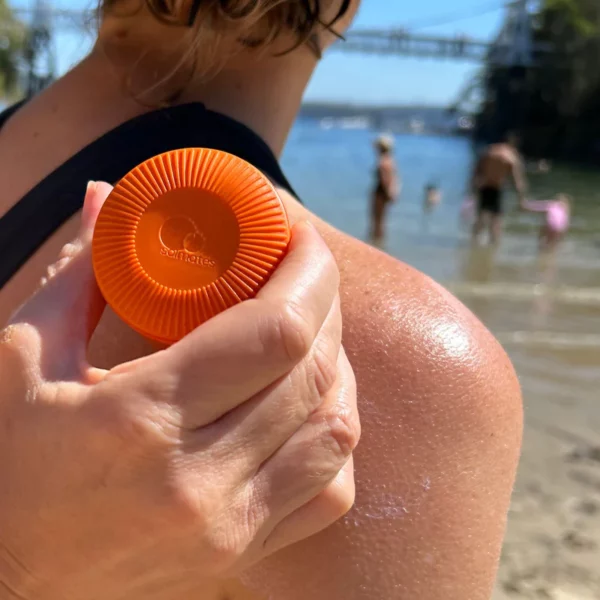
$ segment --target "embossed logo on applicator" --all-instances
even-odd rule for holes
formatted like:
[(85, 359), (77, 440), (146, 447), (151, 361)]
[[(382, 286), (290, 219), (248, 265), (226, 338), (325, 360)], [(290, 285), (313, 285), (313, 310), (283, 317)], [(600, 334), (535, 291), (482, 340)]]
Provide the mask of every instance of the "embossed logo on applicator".
[(160, 228), (159, 236), (162, 246), (160, 250), (160, 254), (169, 258), (196, 265), (200, 267), (215, 267), (216, 261), (203, 253), (206, 243), (206, 236), (199, 229), (191, 218), (181, 215), (168, 218)]

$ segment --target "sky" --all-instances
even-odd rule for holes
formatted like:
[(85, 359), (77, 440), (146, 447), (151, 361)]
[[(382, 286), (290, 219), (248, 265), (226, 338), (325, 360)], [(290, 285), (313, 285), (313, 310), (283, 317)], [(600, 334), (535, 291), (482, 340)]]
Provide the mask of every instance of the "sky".
[[(355, 103), (360, 104), (410, 104), (449, 105), (457, 98), (462, 88), (478, 70), (478, 65), (457, 61), (434, 59), (420, 59), (392, 56), (369, 56), (330, 50), (324, 57), (306, 93), (306, 100)], [(498, 32), (503, 16), (502, 0), (421, 0), (364, 0), (352, 28), (373, 28), (390, 29), (403, 27), (420, 33), (446, 35), (464, 34), (474, 39), (489, 40)], [(93, 37), (89, 34), (66, 30), (57, 34), (55, 44), (59, 72), (63, 72), (76, 62), (89, 50)], [(51, 4), (57, 8), (87, 9), (95, 4), (90, 0), (54, 0)], [(11, 5), (21, 7), (31, 7), (34, 0), (12, 0)]]

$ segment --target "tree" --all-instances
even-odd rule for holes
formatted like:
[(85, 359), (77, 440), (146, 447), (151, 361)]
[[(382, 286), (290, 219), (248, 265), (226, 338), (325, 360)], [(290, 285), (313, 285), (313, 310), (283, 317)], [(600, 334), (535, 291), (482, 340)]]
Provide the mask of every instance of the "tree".
[(15, 15), (5, 0), (0, 0), (0, 99), (9, 100), (18, 95), (20, 91), (20, 67), (22, 59), (22, 54), (27, 35), (27, 28)]
[(591, 156), (593, 140), (598, 134), (598, 120), (586, 114), (585, 106), (591, 97), (597, 97), (600, 92), (600, 75), (597, 68), (597, 62), (600, 51), (600, 10), (596, 0), (545, 0), (538, 16), (536, 38), (553, 46), (553, 56), (534, 73), (532, 93), (535, 99), (532, 105), (531, 121), (538, 124), (548, 135), (539, 135), (532, 131), (531, 144), (535, 147), (549, 147), (554, 154), (585, 159)]
[[(585, 160), (600, 158), (600, 72), (597, 67), (600, 50), (600, 2), (596, 0), (542, 0), (534, 19), (532, 33), (535, 42), (551, 49), (549, 53), (538, 56), (535, 67), (524, 70), (516, 79), (511, 69), (487, 67), (484, 108), (480, 120), (490, 131), (501, 132), (503, 123), (518, 121), (525, 151), (532, 155), (561, 157)], [(516, 103), (508, 101), (516, 83), (519, 87)]]

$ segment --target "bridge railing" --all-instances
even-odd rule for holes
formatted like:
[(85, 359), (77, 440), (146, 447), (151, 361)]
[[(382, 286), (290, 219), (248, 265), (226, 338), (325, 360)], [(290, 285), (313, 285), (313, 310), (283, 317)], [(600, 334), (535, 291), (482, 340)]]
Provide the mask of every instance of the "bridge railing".
[[(385, 55), (399, 55), (429, 58), (453, 59), (474, 62), (485, 62), (489, 64), (504, 65), (503, 57), (507, 55), (510, 47), (501, 43), (477, 40), (464, 36), (447, 37), (443, 36), (415, 34), (405, 30), (380, 30), (358, 29), (349, 32), (345, 40), (341, 40), (334, 45), (334, 49), (338, 51)], [(548, 56), (552, 51), (551, 45), (535, 44), (532, 49), (533, 61), (544, 56)]]

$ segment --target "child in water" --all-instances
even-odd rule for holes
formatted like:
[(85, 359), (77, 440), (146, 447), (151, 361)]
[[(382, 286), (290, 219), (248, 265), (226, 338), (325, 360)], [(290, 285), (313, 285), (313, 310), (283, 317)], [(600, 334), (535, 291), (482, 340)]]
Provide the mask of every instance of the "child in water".
[(440, 205), (442, 199), (442, 195), (440, 189), (435, 185), (430, 183), (425, 187), (424, 208), (428, 212), (433, 210)]
[(529, 201), (525, 200), (522, 205), (522, 209), (529, 212), (545, 213), (545, 219), (540, 230), (540, 248), (543, 250), (549, 250), (553, 249), (561, 242), (569, 228), (570, 222), (572, 199), (568, 194), (557, 194), (556, 199), (543, 201)]

